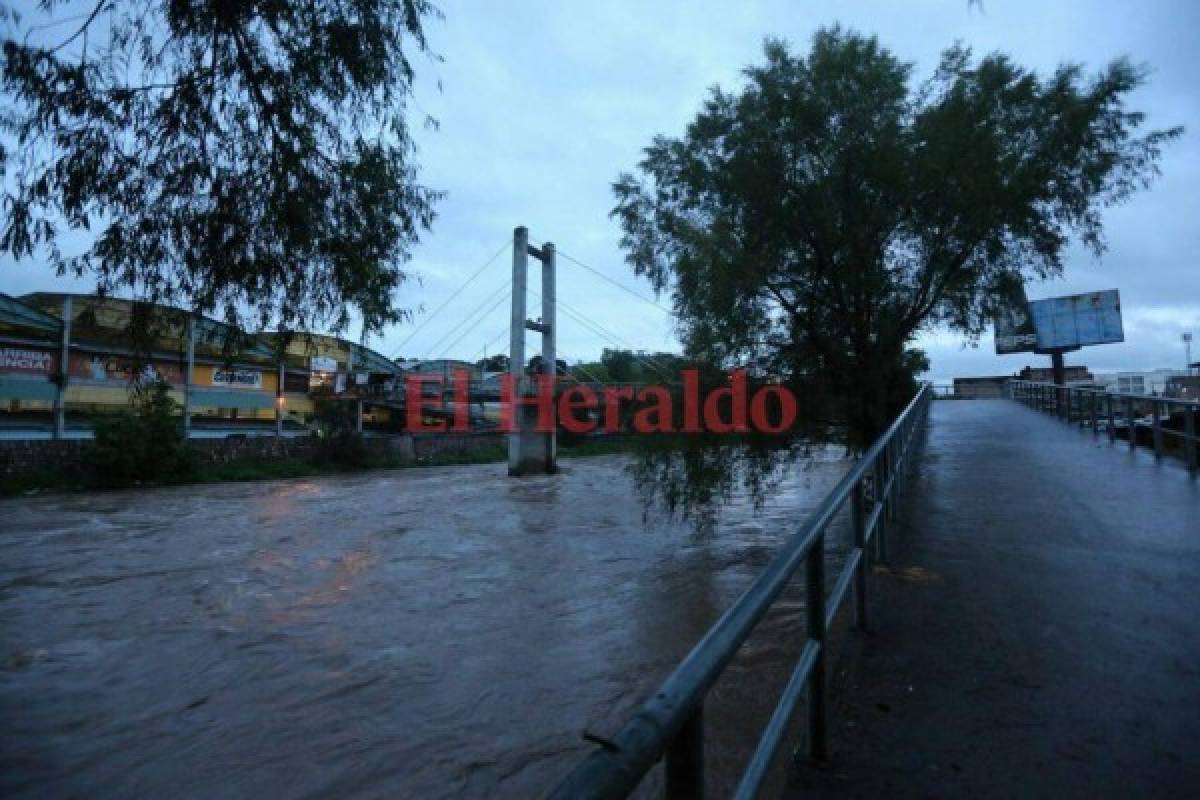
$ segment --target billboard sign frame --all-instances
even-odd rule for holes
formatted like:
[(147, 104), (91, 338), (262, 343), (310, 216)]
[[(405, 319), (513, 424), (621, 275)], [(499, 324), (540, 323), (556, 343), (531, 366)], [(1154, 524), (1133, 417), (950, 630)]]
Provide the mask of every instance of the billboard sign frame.
[(1119, 289), (1110, 289), (1101, 291), (1048, 298), (1028, 302), (1024, 309), (1018, 308), (996, 319), (995, 336), (995, 353), (1002, 354), (1029, 352), (1044, 354), (1076, 350), (1084, 346), (1122, 342), (1124, 338)]

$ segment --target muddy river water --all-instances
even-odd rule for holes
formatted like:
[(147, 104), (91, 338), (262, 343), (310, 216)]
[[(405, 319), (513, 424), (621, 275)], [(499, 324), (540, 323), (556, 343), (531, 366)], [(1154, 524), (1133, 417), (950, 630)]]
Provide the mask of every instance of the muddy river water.
[[(760, 510), (741, 495), (728, 504), (716, 529), (698, 534), (689, 523), (643, 509), (620, 455), (568, 461), (560, 475), (509, 480), (502, 464), (387, 471), (347, 477), (19, 498), (0, 501), (0, 795), (31, 797), (538, 797), (589, 748), (581, 731), (610, 735), (745, 587), (846, 468), (839, 452), (828, 452), (795, 469)], [(792, 664), (803, 634), (802, 587), (798, 580), (736, 659), (708, 704), (709, 760), (719, 796), (748, 753)], [(843, 536), (837, 535), (829, 557), (836, 561)]]

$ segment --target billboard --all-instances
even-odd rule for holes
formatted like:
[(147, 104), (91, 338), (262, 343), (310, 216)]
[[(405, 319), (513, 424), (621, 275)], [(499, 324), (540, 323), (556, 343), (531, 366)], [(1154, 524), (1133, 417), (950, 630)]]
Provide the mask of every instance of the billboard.
[(1117, 289), (1053, 298), (1029, 302), (1025, 309), (1018, 308), (997, 317), (995, 329), (995, 351), (999, 354), (1076, 349), (1083, 346), (1124, 341), (1119, 294)]
[(184, 373), (179, 364), (159, 361), (151, 363), (140, 363), (135, 359), (122, 356), (98, 355), (87, 355), (79, 353), (71, 353), (69, 363), (69, 374), (73, 377), (97, 382), (120, 383), (126, 385), (136, 382), (150, 382), (160, 379), (175, 385), (182, 385), (184, 381)]
[(1124, 341), (1119, 295), (1116, 289), (1104, 291), (1043, 300), (1030, 303), (1031, 314), (1037, 334), (1037, 350), (1045, 350), (1075, 348), (1083, 346)]
[(1000, 314), (995, 321), (995, 353), (1006, 354), (1035, 351), (1037, 344), (1036, 331), (1028, 304), (1023, 307), (1014, 308)]

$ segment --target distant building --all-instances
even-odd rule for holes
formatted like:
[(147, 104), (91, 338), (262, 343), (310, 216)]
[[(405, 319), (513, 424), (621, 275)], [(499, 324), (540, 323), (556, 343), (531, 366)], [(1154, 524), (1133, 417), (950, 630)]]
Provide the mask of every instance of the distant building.
[(997, 398), (1006, 396), (1006, 383), (1011, 380), (1011, 376), (987, 376), (983, 377), (953, 378), (954, 398), (972, 399)]
[(1167, 397), (1189, 400), (1193, 401), (1200, 400), (1200, 375), (1177, 375), (1167, 379), (1163, 394)]
[(435, 359), (413, 362), (407, 367), (407, 371), (423, 374), (440, 374), (448, 386), (453, 379), (457, 371), (467, 371), (470, 381), (476, 381), (480, 380), (482, 373), (479, 367), (470, 362), (454, 359)]
[(1182, 370), (1163, 369), (1146, 371), (1129, 371), (1115, 373), (1115, 384), (1109, 384), (1115, 391), (1123, 393), (1149, 395), (1161, 395), (1165, 394), (1168, 382), (1175, 377), (1187, 376)]
[[(401, 423), (395, 414), (398, 367), (382, 355), (356, 343), (321, 334), (295, 333), (284, 343), (277, 333), (249, 334), (214, 319), (167, 306), (141, 304), (125, 299), (82, 294), (32, 293), (17, 299), (0, 293), (0, 427), (45, 429), (57, 405), (75, 424), (128, 407), (131, 388), (155, 381), (167, 384), (171, 398), (188, 410), (188, 421), (223, 428), (232, 423), (270, 430), (269, 423), (277, 419), (297, 429), (310, 421), (314, 411), (313, 394), (330, 395), (358, 403), (367, 422), (392, 429)], [(131, 339), (134, 314), (149, 313), (149, 325), (136, 343)]]
[[(1054, 381), (1054, 373), (1051, 367), (1034, 367), (1026, 366), (1019, 374), (1019, 378), (1026, 381), (1050, 383)], [(1096, 379), (1086, 366), (1066, 366), (1064, 373), (1064, 379), (1067, 384), (1095, 383)]]

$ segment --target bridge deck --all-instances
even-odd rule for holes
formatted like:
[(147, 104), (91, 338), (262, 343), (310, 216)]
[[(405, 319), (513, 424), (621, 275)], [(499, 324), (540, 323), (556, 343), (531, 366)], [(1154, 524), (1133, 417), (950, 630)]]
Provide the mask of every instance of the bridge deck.
[(792, 776), (787, 795), (838, 797), (1196, 797), (1200, 791), (1200, 529), (1200, 487), (1179, 464), (1097, 438), (1010, 401), (935, 402), (928, 437), (893, 528), (891, 569), (875, 571), (874, 631), (866, 637), (849, 636), (835, 666), (832, 759), (827, 769), (799, 768)]

